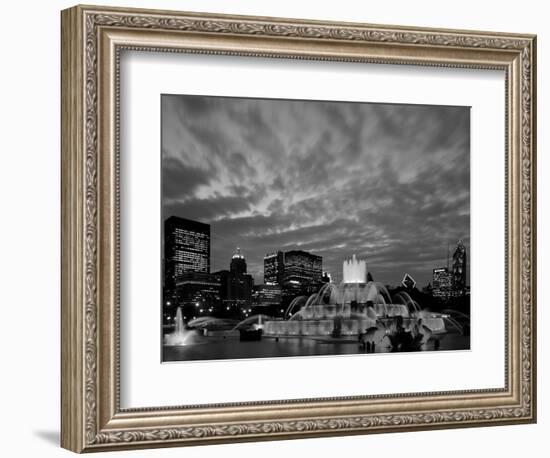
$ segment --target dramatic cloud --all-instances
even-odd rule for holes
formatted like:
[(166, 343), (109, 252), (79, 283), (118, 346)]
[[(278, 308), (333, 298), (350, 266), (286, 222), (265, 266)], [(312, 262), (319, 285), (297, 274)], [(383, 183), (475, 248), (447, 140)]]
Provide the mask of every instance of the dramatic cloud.
[(365, 259), (374, 279), (390, 284), (398, 284), (406, 271), (422, 286), (430, 282), (432, 269), (446, 264), (448, 245), (452, 250), (459, 239), (470, 247), (470, 111), (468, 107), (401, 105), (231, 98), (178, 95), (163, 95), (162, 100), (162, 151), (163, 217), (175, 215), (211, 224), (212, 239), (212, 271), (227, 268), (235, 247), (239, 246), (257, 283), (263, 282), (263, 256), (271, 251), (300, 248), (323, 256), (323, 268), (340, 280), (342, 260), (354, 254)]

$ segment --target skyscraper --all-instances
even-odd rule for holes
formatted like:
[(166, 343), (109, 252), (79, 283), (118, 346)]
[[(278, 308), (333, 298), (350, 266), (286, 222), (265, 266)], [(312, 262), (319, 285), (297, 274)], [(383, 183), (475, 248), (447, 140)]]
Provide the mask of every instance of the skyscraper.
[(467, 260), (466, 249), (462, 241), (458, 241), (452, 260), (452, 276), (453, 290), (456, 295), (463, 295), (466, 290), (466, 262)]
[(405, 274), (401, 283), (402, 283), (403, 286), (408, 289), (414, 289), (416, 286), (416, 282), (412, 276), (410, 274), (406, 273)]
[(230, 265), (230, 271), (235, 274), (247, 274), (247, 266), (246, 261), (244, 257), (241, 253), (240, 248), (237, 247), (236, 251), (233, 255)]
[(300, 294), (309, 294), (316, 291), (322, 283), (322, 257), (301, 250), (285, 251), (284, 258), (284, 267), (283, 284), (286, 296)]
[(452, 275), (445, 266), (441, 268), (433, 269), (432, 288), (433, 296), (447, 301), (450, 297), (452, 292)]
[(277, 252), (265, 255), (264, 260), (264, 283), (267, 285), (282, 285), (284, 272), (284, 255), (282, 251), (277, 251)]
[(285, 253), (284, 270), (284, 281), (297, 281), (301, 283), (322, 283), (322, 257), (300, 250), (293, 250)]
[(239, 248), (237, 250), (232, 257), (230, 264), (230, 270), (223, 270), (216, 273), (219, 276), (221, 285), (221, 298), (226, 307), (244, 309), (250, 305), (252, 296), (252, 292), (254, 284), (253, 277), (247, 273), (247, 266), (246, 261)]
[(165, 301), (175, 298), (176, 285), (178, 281), (184, 273), (194, 272), (210, 274), (210, 225), (174, 216), (165, 219), (164, 230), (164, 285)]

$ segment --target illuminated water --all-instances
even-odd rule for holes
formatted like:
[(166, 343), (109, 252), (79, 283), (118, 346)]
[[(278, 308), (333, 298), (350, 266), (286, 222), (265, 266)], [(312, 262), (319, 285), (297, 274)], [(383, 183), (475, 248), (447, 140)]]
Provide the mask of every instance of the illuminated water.
[[(194, 345), (178, 346), (163, 346), (163, 361), (221, 360), (228, 359), (263, 358), (301, 356), (338, 355), (365, 353), (356, 338), (351, 339), (339, 339), (307, 337), (277, 338), (264, 338), (260, 341), (240, 341), (238, 337), (225, 337), (220, 336), (212, 337), (198, 336)], [(457, 333), (448, 333), (437, 337), (439, 341), (439, 351), (458, 350), (470, 350), (470, 338)], [(389, 344), (386, 339), (375, 347), (375, 353), (386, 353), (390, 352)], [(433, 342), (429, 342), (421, 351), (434, 351)]]
[[(403, 351), (429, 351), (466, 350), (470, 348), (470, 340), (468, 327), (464, 327), (458, 322), (469, 316), (458, 317), (454, 311), (435, 313), (421, 308), (406, 291), (401, 291), (392, 296), (383, 284), (368, 280), (366, 261), (357, 259), (355, 255), (350, 259), (343, 262), (343, 280), (340, 284), (328, 283), (322, 286), (317, 293), (295, 298), (288, 307), (282, 319), (259, 314), (248, 317), (240, 322), (213, 317), (201, 317), (184, 324), (178, 308), (174, 329), (164, 337), (163, 361), (179, 361), (333, 355), (365, 353), (368, 347), (369, 353), (386, 353), (396, 349)], [(248, 339), (258, 337), (258, 332), (262, 333), (262, 340), (240, 340), (240, 335)]]
[(190, 345), (196, 343), (198, 335), (197, 331), (193, 329), (187, 329), (183, 321), (182, 312), (179, 306), (177, 310), (176, 317), (175, 328), (173, 332), (165, 335), (164, 338), (164, 346), (183, 346)]

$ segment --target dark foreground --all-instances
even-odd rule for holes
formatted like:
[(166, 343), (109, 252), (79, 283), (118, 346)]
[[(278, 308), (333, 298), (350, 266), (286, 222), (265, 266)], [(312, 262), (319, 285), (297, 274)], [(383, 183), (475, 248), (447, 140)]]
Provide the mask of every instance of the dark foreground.
[[(183, 346), (163, 346), (163, 362), (260, 358), (300, 356), (343, 355), (366, 353), (356, 338), (342, 339), (303, 337), (279, 338), (265, 337), (258, 341), (240, 341), (238, 337), (208, 337), (197, 335), (190, 344)], [(439, 342), (437, 351), (470, 350), (470, 337), (455, 333), (447, 333), (436, 337)], [(375, 345), (374, 353), (389, 353), (392, 349), (386, 339)], [(433, 340), (421, 347), (420, 351), (436, 351)]]

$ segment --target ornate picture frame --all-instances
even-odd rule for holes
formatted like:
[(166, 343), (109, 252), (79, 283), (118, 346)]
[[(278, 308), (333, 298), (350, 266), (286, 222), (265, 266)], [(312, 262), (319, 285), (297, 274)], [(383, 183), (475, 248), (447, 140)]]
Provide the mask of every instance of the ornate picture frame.
[[(536, 422), (536, 36), (529, 35), (373, 25), (86, 6), (78, 6), (62, 11), (62, 187), (62, 320), (61, 353), (62, 369), (61, 446), (76, 452), (83, 452), (233, 442), (525, 423)], [(496, 70), (505, 71), (505, 147), (506, 151), (505, 292), (505, 388), (497, 389), (301, 399), (294, 400), (131, 409), (120, 408), (119, 295), (119, 190), (120, 54), (124, 50), (223, 55)]]

